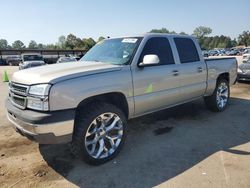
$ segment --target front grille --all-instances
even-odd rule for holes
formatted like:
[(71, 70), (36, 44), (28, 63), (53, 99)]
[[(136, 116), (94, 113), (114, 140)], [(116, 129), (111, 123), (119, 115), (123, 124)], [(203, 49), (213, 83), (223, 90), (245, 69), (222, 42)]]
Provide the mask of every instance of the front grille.
[(22, 107), (25, 107), (26, 106), (25, 102), (26, 104), (26, 101), (24, 97), (22, 97), (14, 95), (13, 97), (12, 95), (12, 101), (16, 104)]
[(28, 92), (29, 86), (15, 83), (11, 82), (10, 81), (9, 88), (9, 95), (10, 99), (13, 104), (14, 105), (22, 109), (25, 109), (26, 107), (27, 94)]
[(23, 95), (27, 95), (28, 89), (29, 87), (25, 85), (18, 84), (11, 82), (9, 85), (10, 89), (13, 93), (17, 93)]

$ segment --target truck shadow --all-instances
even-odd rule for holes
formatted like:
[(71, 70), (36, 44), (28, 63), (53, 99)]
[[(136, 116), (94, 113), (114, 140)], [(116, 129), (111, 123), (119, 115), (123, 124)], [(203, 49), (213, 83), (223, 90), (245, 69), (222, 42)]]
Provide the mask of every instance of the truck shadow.
[[(250, 113), (248, 109), (250, 105), (250, 100), (235, 98), (231, 98), (229, 108), (221, 113), (213, 113), (207, 110), (201, 100), (165, 110), (129, 121), (127, 141), (121, 153), (113, 160), (100, 166), (90, 166), (79, 160), (73, 158), (67, 145), (40, 145), (39, 147), (41, 154), (45, 160), (53, 169), (75, 185), (82, 187), (147, 187), (155, 186), (168, 180), (191, 168), (206, 158), (219, 151), (229, 152), (238, 155), (250, 155), (250, 152), (234, 149), (233, 147), (244, 144), (250, 141), (250, 125), (249, 121)], [(170, 130), (159, 135), (155, 132), (165, 128)]]

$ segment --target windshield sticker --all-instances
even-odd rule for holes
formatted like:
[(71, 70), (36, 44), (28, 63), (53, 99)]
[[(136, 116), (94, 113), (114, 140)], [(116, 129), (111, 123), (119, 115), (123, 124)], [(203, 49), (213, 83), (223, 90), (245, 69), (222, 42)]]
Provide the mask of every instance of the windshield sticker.
[(122, 43), (136, 43), (138, 39), (134, 38), (126, 38), (122, 40)]

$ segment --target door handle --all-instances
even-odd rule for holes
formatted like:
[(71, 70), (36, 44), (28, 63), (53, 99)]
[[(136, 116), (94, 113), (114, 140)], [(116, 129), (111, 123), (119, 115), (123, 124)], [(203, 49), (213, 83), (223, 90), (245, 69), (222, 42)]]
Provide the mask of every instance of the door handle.
[(178, 76), (179, 75), (179, 71), (177, 70), (173, 70), (172, 73), (173, 71), (173, 76)]
[(203, 70), (203, 68), (201, 67), (199, 67), (197, 68), (198, 72), (202, 72)]

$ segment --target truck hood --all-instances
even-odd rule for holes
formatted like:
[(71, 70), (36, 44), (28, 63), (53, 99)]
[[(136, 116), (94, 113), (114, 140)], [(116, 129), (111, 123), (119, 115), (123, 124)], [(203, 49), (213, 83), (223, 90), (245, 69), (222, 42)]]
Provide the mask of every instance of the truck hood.
[(122, 69), (122, 66), (99, 62), (74, 62), (72, 63), (64, 63), (49, 65), (28, 69), (22, 70), (14, 73), (11, 80), (12, 81), (17, 83), (29, 85), (41, 83), (49, 83), (53, 84), (64, 80), (71, 79), (78, 77), (86, 76), (101, 73), (113, 71), (117, 71)]

